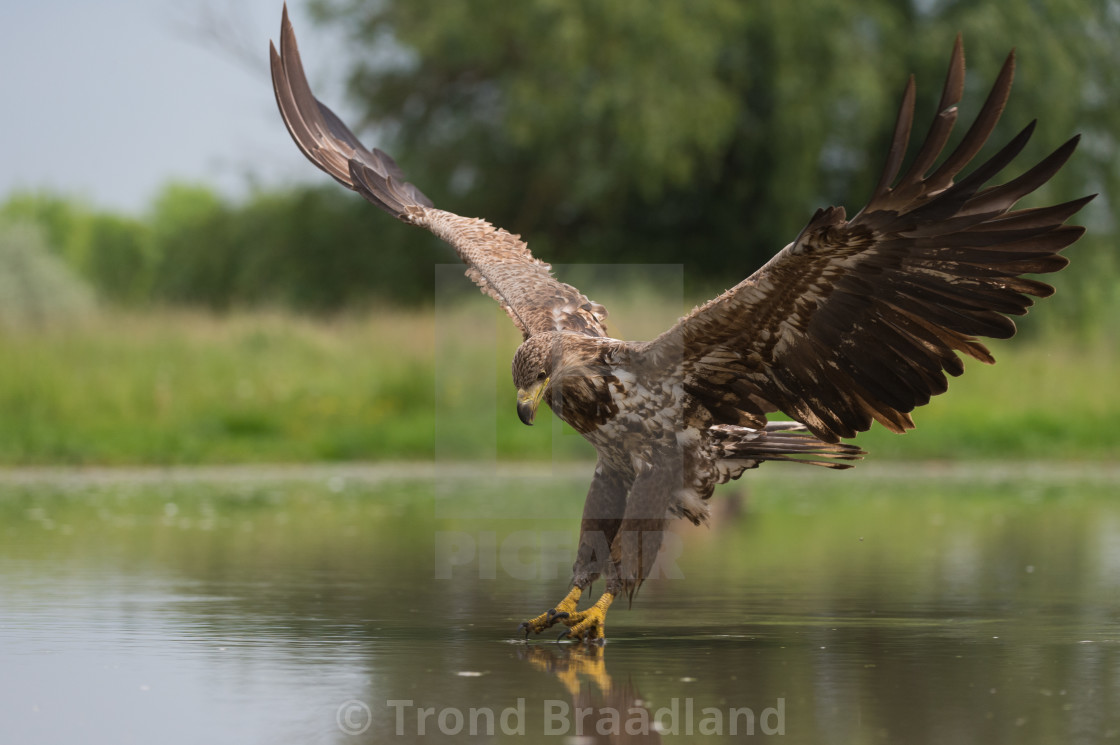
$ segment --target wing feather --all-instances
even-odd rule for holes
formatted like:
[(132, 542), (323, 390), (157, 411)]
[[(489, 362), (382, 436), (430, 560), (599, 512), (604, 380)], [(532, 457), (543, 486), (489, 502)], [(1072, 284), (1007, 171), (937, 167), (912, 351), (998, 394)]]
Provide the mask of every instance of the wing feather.
[(279, 51), (270, 43), (270, 57), (274, 91), (283, 120), (297, 146), (313, 164), (384, 211), (405, 222), (425, 227), (452, 246), (467, 266), (467, 274), (484, 293), (496, 300), (525, 336), (552, 331), (571, 331), (594, 336), (606, 336), (606, 310), (571, 286), (555, 280), (548, 264), (534, 258), (521, 238), (480, 219), (466, 218), (439, 209), (416, 187), (407, 181), (395, 161), (379, 149), (368, 150), (336, 114), (315, 98), (306, 79), (294, 32), (284, 5)]
[[(964, 368), (958, 353), (989, 363), (995, 360), (977, 337), (1008, 338), (1016, 332), (1010, 316), (1025, 314), (1035, 298), (1052, 295), (1051, 285), (1019, 275), (1059, 271), (1068, 261), (1059, 253), (1083, 235), (1083, 228), (1063, 224), (1093, 197), (1047, 206), (1011, 211), (1016, 202), (1049, 181), (1071, 155), (1077, 143), (1076, 136), (1017, 178), (985, 188), (1022, 150), (1035, 128), (1034, 121), (963, 179), (955, 180), (988, 140), (1006, 104), (1014, 71), (1014, 53), (1008, 56), (983, 107), (960, 144), (928, 175), (951, 135), (964, 82), (964, 56), (958, 36), (936, 116), (912, 164), (898, 177), (912, 124), (914, 84), (908, 81), (882, 176), (866, 208), (849, 221), (840, 207), (819, 210), (798, 237), (755, 274), (685, 317), (668, 332), (638, 349), (645, 363), (680, 369), (687, 390), (710, 411), (729, 412), (753, 422), (778, 409), (804, 423), (816, 436), (828, 442), (855, 435), (877, 421), (896, 433), (914, 426), (909, 412), (947, 389), (947, 375), (960, 375)], [(720, 386), (704, 384), (708, 378), (729, 382)], [(736, 424), (724, 413), (715, 419)]]

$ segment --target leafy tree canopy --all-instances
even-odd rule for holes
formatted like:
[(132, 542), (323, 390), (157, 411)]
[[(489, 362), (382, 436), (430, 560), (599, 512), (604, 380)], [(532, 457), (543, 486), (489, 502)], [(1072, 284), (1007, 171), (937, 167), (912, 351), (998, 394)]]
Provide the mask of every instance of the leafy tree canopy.
[[(1077, 131), (1086, 135), (1080, 154), (1039, 199), (1061, 199), (1104, 190), (1088, 219), (1110, 228), (1120, 105), (1115, 94), (1120, 6), (1113, 0), (1041, 0), (981, 3), (949, 0), (761, 0), (666, 0), (654, 4), (635, 0), (474, 0), (462, 4), (413, 0), (316, 0), (313, 6), (320, 21), (347, 31), (353, 62), (349, 85), (378, 144), (394, 152), (412, 180), (447, 209), (483, 216), (529, 238), (537, 254), (563, 262), (687, 262), (689, 273), (738, 280), (796, 235), (814, 209), (825, 204), (845, 204), (851, 213), (861, 207), (878, 175), (903, 86), (910, 71), (919, 79), (918, 138), (936, 103), (954, 36), (962, 31), (970, 72), (958, 138), (979, 107), (1004, 57), (1012, 47), (1018, 47), (1018, 79), (997, 139), (1009, 137), (1036, 116), (1042, 124), (1023, 160), (1041, 157)], [(303, 50), (308, 65), (327, 50)]]

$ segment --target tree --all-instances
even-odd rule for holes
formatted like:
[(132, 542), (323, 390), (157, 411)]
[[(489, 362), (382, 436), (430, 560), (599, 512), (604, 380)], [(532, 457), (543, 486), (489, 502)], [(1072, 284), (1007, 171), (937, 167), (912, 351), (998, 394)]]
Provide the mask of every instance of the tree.
[[(996, 139), (1009, 137), (1037, 115), (1042, 123), (1023, 160), (1039, 159), (1078, 130), (1086, 134), (1082, 152), (1040, 198), (1053, 200), (1106, 191), (1087, 219), (1109, 226), (1118, 175), (1114, 167), (1120, 106), (1113, 92), (1120, 18), (1115, 0), (1034, 0), (1026, 4), (960, 2), (952, 0), (805, 0), (801, 1), (669, 0), (653, 4), (627, 0), (478, 0), (468, 3), (318, 0), (312, 5), (321, 22), (347, 29), (354, 57), (349, 86), (378, 145), (395, 153), (411, 179), (443, 207), (484, 217), (529, 237), (536, 254), (564, 262), (686, 262), (689, 273), (737, 281), (795, 236), (815, 208), (842, 203), (852, 212), (863, 205), (880, 169), (907, 73), (918, 73), (918, 136), (936, 104), (953, 37), (963, 31), (970, 68), (962, 124), (978, 109), (1008, 49), (1019, 46), (1019, 81)], [(305, 63), (312, 67), (318, 50), (305, 49)]]
[(43, 324), (54, 321), (78, 318), (90, 312), (95, 306), (94, 293), (59, 257), (51, 252), (39, 226), (33, 223), (12, 222), (5, 218), (0, 220), (0, 328)]

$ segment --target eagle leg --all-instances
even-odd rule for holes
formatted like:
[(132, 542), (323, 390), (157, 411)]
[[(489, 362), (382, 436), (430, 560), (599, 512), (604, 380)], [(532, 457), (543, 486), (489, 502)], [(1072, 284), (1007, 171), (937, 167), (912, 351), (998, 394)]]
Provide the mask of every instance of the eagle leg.
[(575, 613), (578, 606), (578, 602), (582, 594), (582, 587), (574, 586), (564, 598), (553, 608), (519, 625), (518, 631), (524, 630), (526, 640), (530, 633), (539, 633), (551, 627), (559, 620), (570, 617), (570, 614)]
[(608, 590), (602, 594), (595, 604), (586, 610), (572, 613), (557, 614), (557, 618), (570, 628), (561, 634), (558, 640), (567, 638), (599, 644), (605, 644), (605, 619), (607, 611), (616, 595)]
[(596, 639), (603, 639), (603, 619), (610, 600), (604, 600), (606, 594), (591, 608), (583, 612), (577, 612), (578, 602), (584, 590), (603, 574), (607, 574), (611, 600), (617, 592), (609, 583), (611, 577), (617, 577), (617, 570), (612, 559), (610, 546), (616, 535), (626, 508), (626, 500), (632, 477), (611, 467), (608, 463), (600, 461), (597, 465), (584, 507), (576, 560), (573, 566), (572, 589), (564, 599), (553, 608), (530, 620), (520, 624), (519, 629), (524, 631), (527, 640), (530, 633), (540, 633), (561, 621), (571, 629), (564, 635), (579, 639), (594, 632)]

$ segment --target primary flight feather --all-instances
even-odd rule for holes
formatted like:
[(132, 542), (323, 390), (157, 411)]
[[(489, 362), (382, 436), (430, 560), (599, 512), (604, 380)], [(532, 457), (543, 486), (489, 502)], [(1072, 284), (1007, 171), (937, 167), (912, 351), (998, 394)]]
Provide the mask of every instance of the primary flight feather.
[[(1016, 202), (1048, 181), (1069, 158), (1078, 142), (1076, 136), (1020, 176), (1000, 185), (987, 186), (1021, 151), (1034, 129), (1033, 122), (989, 159), (958, 179), (989, 138), (1008, 100), (1015, 60), (1009, 55), (983, 107), (959, 145), (936, 166), (958, 116), (965, 62), (958, 36), (936, 115), (914, 159), (900, 177), (913, 119), (915, 83), (908, 82), (882, 175), (866, 207), (850, 220), (838, 206), (817, 211), (799, 236), (750, 277), (692, 312), (651, 342), (625, 342), (607, 336), (605, 308), (553, 277), (549, 265), (533, 257), (523, 240), (486, 222), (437, 209), (384, 152), (366, 149), (338, 117), (311, 94), (285, 7), (278, 50), (270, 46), (273, 83), (281, 115), (298, 147), (316, 166), (403, 222), (424, 227), (451, 245), (467, 266), (466, 274), (509, 315), (525, 337), (512, 362), (519, 418), (529, 425), (541, 400), (594, 445), (599, 457), (584, 509), (570, 592), (555, 607), (521, 625), (527, 635), (563, 622), (572, 638), (602, 641), (607, 609), (618, 594), (632, 595), (649, 573), (671, 518), (705, 521), (713, 488), (766, 461), (790, 461), (845, 469), (864, 452), (842, 442), (878, 422), (896, 433), (914, 427), (910, 412), (947, 388), (947, 376), (964, 372), (959, 353), (989, 363), (995, 361), (977, 337), (1008, 338), (1016, 331), (1008, 315), (1022, 315), (1036, 298), (1052, 294), (1051, 286), (1022, 275), (1054, 272), (1067, 264), (1060, 252), (1080, 237), (1084, 228), (1064, 225), (1091, 197), (1051, 206), (1014, 210)], [(599, 577), (607, 588), (595, 604), (578, 612), (580, 594)], [(797, 421), (768, 421), (778, 411)]]

